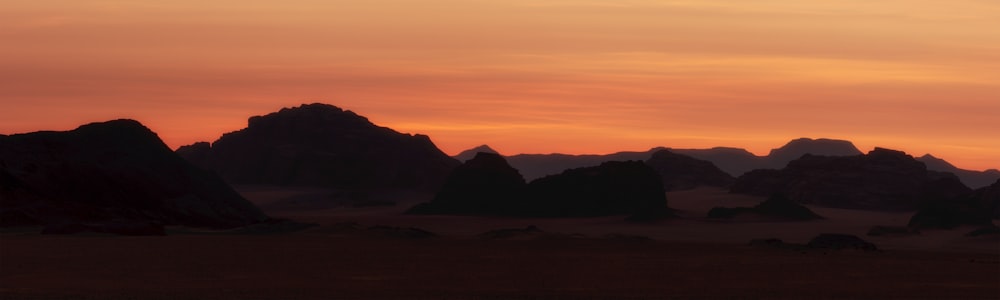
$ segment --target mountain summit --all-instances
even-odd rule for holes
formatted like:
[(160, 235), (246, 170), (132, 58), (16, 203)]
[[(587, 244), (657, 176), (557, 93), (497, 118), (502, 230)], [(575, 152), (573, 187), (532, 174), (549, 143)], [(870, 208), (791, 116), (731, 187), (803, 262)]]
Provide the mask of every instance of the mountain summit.
[(200, 143), (179, 148), (177, 152), (194, 163), (215, 171), (230, 183), (296, 186), (317, 186), (361, 190), (395, 188), (406, 189), (435, 190), (443, 183), (446, 177), (459, 163), (438, 149), (427, 136), (405, 134), (373, 124), (367, 118), (331, 105), (317, 103), (282, 109), (274, 113), (249, 118), (247, 128), (226, 134), (212, 144)]

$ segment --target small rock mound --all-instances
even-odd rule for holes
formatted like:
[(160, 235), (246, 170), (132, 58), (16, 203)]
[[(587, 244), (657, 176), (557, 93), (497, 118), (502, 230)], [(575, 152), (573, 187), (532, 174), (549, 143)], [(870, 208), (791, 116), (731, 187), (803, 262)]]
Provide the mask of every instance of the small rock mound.
[(368, 231), (384, 237), (415, 239), (424, 239), (437, 237), (438, 235), (432, 232), (418, 228), (412, 227), (399, 227), (378, 225), (367, 228)]
[(486, 239), (519, 239), (537, 237), (547, 233), (534, 225), (530, 225), (525, 228), (514, 228), (491, 230), (478, 235), (479, 238)]
[(821, 234), (806, 244), (807, 247), (817, 249), (833, 249), (835, 250), (850, 249), (866, 251), (877, 251), (878, 249), (875, 244), (866, 241), (854, 235), (840, 234)]
[(44, 235), (60, 235), (86, 233), (100, 233), (130, 236), (166, 236), (166, 231), (162, 224), (147, 222), (109, 222), (111, 223), (89, 224), (76, 223), (50, 224), (44, 228), (41, 233)]
[(780, 220), (788, 220), (801, 221), (823, 219), (823, 218), (804, 206), (794, 202), (789, 199), (782, 194), (776, 194), (752, 208), (742, 207), (729, 208), (727, 207), (716, 207), (710, 210), (707, 217), (710, 218), (729, 219), (734, 218), (742, 214), (751, 213)]
[(986, 236), (991, 236), (1000, 237), (1000, 227), (993, 225), (995, 226), (985, 226), (972, 231), (965, 235), (971, 237)]
[(906, 227), (892, 226), (874, 226), (868, 231), (866, 235), (869, 236), (887, 237), (896, 236), (908, 236), (920, 234), (918, 230)]

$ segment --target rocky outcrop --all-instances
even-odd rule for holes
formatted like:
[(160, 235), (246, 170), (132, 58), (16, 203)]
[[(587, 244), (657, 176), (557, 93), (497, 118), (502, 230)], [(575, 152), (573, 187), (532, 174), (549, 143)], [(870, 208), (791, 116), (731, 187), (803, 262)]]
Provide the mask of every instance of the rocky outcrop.
[(438, 189), (451, 171), (459, 162), (440, 151), (426, 135), (403, 134), (388, 128), (376, 126), (367, 119), (354, 113), (327, 104), (308, 104), (249, 119), (247, 128), (226, 134), (210, 145), (200, 143), (179, 148), (177, 152), (194, 163), (216, 172), (230, 183), (328, 187), (355, 190), (411, 189), (432, 191)]
[(900, 151), (877, 148), (865, 155), (837, 157), (806, 155), (789, 163), (787, 167), (779, 170), (764, 169), (752, 171), (738, 178), (730, 190), (735, 193), (765, 196), (782, 192), (795, 202), (812, 204), (829, 207), (856, 209), (905, 211), (918, 209), (922, 203), (951, 199), (971, 192), (954, 175), (930, 171), (920, 162)]
[(71, 131), (61, 132), (40, 132), (0, 137), (0, 226), (75, 224), (93, 231), (131, 231), (134, 224), (178, 225), (221, 228), (234, 227), (257, 223), (268, 219), (262, 212), (235, 192), (217, 176), (192, 165), (174, 153), (151, 131), (138, 122), (131, 120), (117, 120), (108, 122), (88, 124)]
[(702, 186), (727, 187), (735, 181), (733, 177), (722, 171), (709, 161), (697, 159), (684, 155), (674, 153), (669, 150), (661, 150), (654, 153), (650, 159), (644, 162), (659, 174), (663, 183), (664, 189), (668, 191), (683, 190), (687, 190)]
[(629, 161), (621, 162), (613, 161), (604, 163), (599, 166), (566, 170), (558, 175), (547, 176), (533, 181), (529, 184), (527, 198), (531, 201), (522, 205), (528, 215), (547, 217), (587, 217), (617, 215), (630, 215), (630, 221), (645, 221), (664, 218), (670, 215), (662, 182), (656, 171), (639, 161)]
[(457, 168), (449, 177), (448, 181), (432, 201), (415, 206), (407, 212), (415, 214), (467, 214), (524, 217), (586, 217), (620, 215), (630, 215), (630, 220), (639, 221), (653, 220), (669, 216), (661, 180), (654, 170), (639, 161), (619, 162), (607, 162), (599, 166), (566, 170), (561, 174), (549, 176), (525, 184), (518, 171), (505, 162), (501, 155), (479, 152), (477, 156)]
[(457, 167), (449, 176), (447, 181), (431, 202), (421, 204), (410, 209), (408, 213), (419, 214), (464, 214), (487, 215), (515, 215), (523, 212), (518, 211), (517, 202), (522, 201), (526, 184), (523, 178), (518, 171), (510, 166), (502, 156), (495, 154), (479, 152), (474, 158)]
[(975, 189), (986, 187), (1000, 179), (1000, 170), (992, 169), (984, 171), (977, 171), (961, 169), (942, 159), (933, 156), (929, 154), (924, 154), (926, 155), (916, 158), (927, 166), (928, 170), (952, 173), (959, 177), (964, 184)]

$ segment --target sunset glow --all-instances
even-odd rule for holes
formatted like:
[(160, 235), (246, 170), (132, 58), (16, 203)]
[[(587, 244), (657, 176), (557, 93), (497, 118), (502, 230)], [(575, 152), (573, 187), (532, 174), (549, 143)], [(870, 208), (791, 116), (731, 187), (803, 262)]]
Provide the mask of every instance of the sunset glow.
[(378, 124), (404, 132), (427, 134), (449, 155), (485, 143), (504, 153), (604, 153), (664, 146), (677, 148), (742, 147), (760, 155), (796, 137), (851, 139), (864, 152), (876, 146), (900, 149), (916, 156), (931, 153), (969, 170), (1000, 167), (1000, 2), (979, 0), (812, 1), (670, 0), (517, 0), (495, 1), (459, 0), (274, 1), (194, 0), (158, 1), (0, 0), (0, 134), (70, 129), (87, 122), (132, 117), (152, 128), (172, 147), (219, 138), (220, 134), (246, 127), (246, 118), (305, 103), (324, 102), (352, 110)]

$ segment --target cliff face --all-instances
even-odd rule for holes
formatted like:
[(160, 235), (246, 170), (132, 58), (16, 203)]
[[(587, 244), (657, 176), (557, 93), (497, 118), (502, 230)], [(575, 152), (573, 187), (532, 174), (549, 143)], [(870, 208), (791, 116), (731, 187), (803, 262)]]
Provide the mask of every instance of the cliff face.
[(251, 117), (247, 128), (226, 134), (210, 145), (201, 143), (179, 148), (177, 152), (194, 163), (215, 171), (230, 183), (300, 186), (316, 186), (363, 190), (393, 188), (427, 190), (436, 190), (459, 162), (440, 151), (427, 136), (403, 134), (388, 128), (377, 126), (357, 114), (327, 104), (310, 104), (294, 108), (287, 108), (268, 115)]
[(170, 225), (181, 225), (225, 228), (251, 224), (268, 220), (263, 213), (236, 193), (217, 176), (192, 165), (174, 153), (151, 131), (132, 119), (84, 125), (69, 132), (40, 132), (0, 137), (0, 224), (5, 226), (58, 224), (63, 223), (125, 221), (154, 222)]
[(924, 164), (902, 152), (878, 148), (865, 155), (834, 157), (807, 155), (792, 161), (785, 168), (778, 170), (765, 169), (752, 171), (738, 178), (731, 188), (731, 192), (764, 196), (776, 193), (783, 193), (796, 202), (843, 208), (879, 210), (915, 210), (924, 202), (951, 199), (971, 192), (953, 174), (928, 171)]

